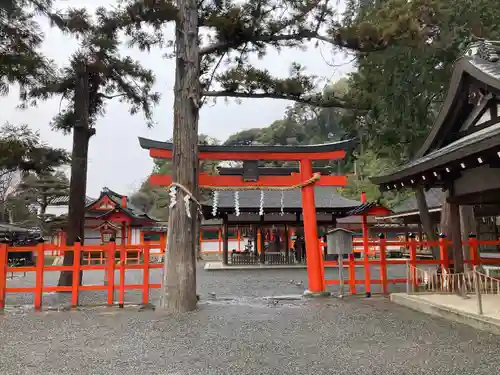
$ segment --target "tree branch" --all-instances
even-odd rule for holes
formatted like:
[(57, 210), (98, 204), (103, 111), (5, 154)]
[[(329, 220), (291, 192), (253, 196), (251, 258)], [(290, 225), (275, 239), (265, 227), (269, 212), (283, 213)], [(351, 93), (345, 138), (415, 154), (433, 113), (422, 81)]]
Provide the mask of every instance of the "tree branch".
[(123, 97), (128, 95), (125, 93), (113, 95), (107, 95), (102, 93), (98, 93), (98, 96), (102, 98), (111, 99), (119, 97)]
[(301, 41), (304, 39), (316, 39), (340, 47), (362, 52), (373, 52), (382, 50), (387, 48), (387, 43), (382, 41), (378, 44), (371, 44), (364, 45), (358, 42), (349, 41), (342, 38), (340, 34), (333, 38), (322, 35), (317, 32), (306, 30), (291, 34), (285, 34), (271, 35), (269, 34), (255, 35), (250, 38), (243, 38), (236, 41), (223, 41), (214, 43), (200, 49), (200, 55), (202, 56), (208, 54), (225, 52), (238, 47), (246, 43), (267, 43), (293, 41)]
[(287, 94), (267, 93), (250, 93), (231, 91), (205, 91), (202, 95), (206, 97), (223, 97), (246, 98), (263, 98), (287, 100), (319, 107), (328, 108), (343, 108), (350, 109), (350, 107), (340, 100), (336, 98), (323, 99), (321, 95), (299, 96)]

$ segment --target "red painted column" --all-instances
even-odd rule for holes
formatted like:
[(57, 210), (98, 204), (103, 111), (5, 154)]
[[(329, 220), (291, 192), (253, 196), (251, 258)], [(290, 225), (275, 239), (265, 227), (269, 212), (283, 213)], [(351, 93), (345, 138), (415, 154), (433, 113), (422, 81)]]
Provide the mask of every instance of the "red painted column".
[[(369, 232), (367, 220), (367, 215), (363, 213), (362, 218), (362, 225), (363, 247), (363, 255), (364, 253), (363, 259), (364, 267), (365, 289), (365, 297), (371, 297), (371, 276), (369, 258)], [(361, 200), (363, 204), (367, 203), (366, 193), (362, 192), (361, 196)]]
[[(308, 290), (313, 293), (319, 293), (324, 291), (324, 286), (321, 253), (319, 247), (314, 190), (314, 184), (310, 184), (302, 188), (302, 202), (305, 240), (306, 246), (306, 251), (308, 278)], [(307, 180), (313, 176), (311, 160), (300, 160), (300, 172), (302, 181)]]

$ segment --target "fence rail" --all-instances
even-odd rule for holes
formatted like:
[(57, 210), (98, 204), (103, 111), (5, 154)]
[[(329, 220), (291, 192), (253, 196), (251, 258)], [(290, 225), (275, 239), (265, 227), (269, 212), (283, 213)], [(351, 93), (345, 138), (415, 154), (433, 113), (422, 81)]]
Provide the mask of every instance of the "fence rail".
[[(163, 252), (152, 252), (159, 247), (157, 243), (147, 243), (136, 245), (119, 245), (112, 242), (105, 245), (82, 245), (77, 243), (73, 246), (59, 246), (41, 243), (35, 246), (10, 247), (6, 244), (0, 244), (0, 309), (4, 309), (7, 293), (34, 293), (34, 309), (41, 309), (43, 293), (50, 292), (71, 292), (71, 304), (76, 307), (79, 302), (79, 293), (83, 291), (105, 291), (107, 295), (102, 302), (106, 304), (123, 306), (125, 302), (125, 291), (137, 290), (142, 292), (141, 301), (144, 305), (149, 303), (149, 290), (161, 288), (161, 284), (151, 282), (151, 269), (161, 269), (164, 265), (153, 262), (152, 256), (162, 256)], [(417, 287), (425, 278), (429, 279), (430, 273), (422, 273), (421, 268), (426, 265), (437, 275), (439, 270), (443, 274), (454, 280), (450, 285), (465, 288), (471, 288), (470, 276), (465, 272), (459, 276), (451, 276), (454, 262), (447, 254), (451, 243), (445, 238), (432, 242), (427, 241), (417, 242), (414, 238), (406, 242), (398, 241), (389, 241), (381, 238), (377, 241), (369, 241), (375, 249), (375, 257), (370, 257), (368, 245), (363, 248), (363, 259), (356, 259), (352, 253), (347, 260), (342, 262), (342, 268), (347, 267), (348, 278), (324, 279), (325, 285), (348, 285), (351, 294), (356, 294), (358, 285), (364, 285), (365, 293), (370, 294), (373, 285), (381, 286), (381, 293), (387, 293), (390, 284), (405, 284)], [(500, 265), (500, 258), (480, 258), (478, 248), (482, 245), (500, 244), (500, 241), (479, 241), (474, 237), (463, 243), (469, 250), (465, 263), (472, 269), (484, 265)], [(476, 281), (482, 286), (473, 289), (482, 293), (499, 293), (500, 283), (497, 279), (476, 271)], [(49, 286), (44, 280), (44, 272), (72, 272), (72, 286)], [(106, 276), (108, 282), (101, 285), (80, 285), (80, 271), (102, 271)], [(35, 285), (28, 287), (8, 284), (8, 274), (34, 273)], [(438, 246), (440, 259), (417, 259), (417, 246)], [(396, 244), (409, 249), (409, 259), (387, 259), (387, 248)], [(45, 265), (47, 259), (55, 254), (63, 255), (70, 252), (75, 260), (70, 265), (58, 264)], [(290, 253), (288, 259), (285, 254), (267, 254), (266, 262), (274, 264), (287, 264), (294, 261)], [(402, 277), (392, 277), (388, 272), (388, 265), (408, 265), (409, 275)], [(31, 264), (22, 265), (9, 263), (9, 256), (15, 254), (20, 259), (24, 253), (35, 255)], [(142, 274), (142, 282), (127, 284), (125, 275), (127, 270), (136, 270)], [(236, 260), (241, 255), (235, 255), (234, 262), (260, 262), (260, 256), (249, 259)], [(379, 266), (379, 277), (372, 279), (370, 268), (374, 265)], [(364, 269), (364, 278), (356, 279), (356, 271), (361, 265)], [(434, 281), (426, 283), (433, 291), (439, 285), (437, 276)], [(339, 266), (339, 261), (322, 261), (326, 266)], [(98, 259), (97, 264), (92, 264), (92, 254)]]
[[(35, 247), (9, 247), (5, 244), (0, 244), (0, 309), (5, 308), (6, 293), (34, 293), (34, 308), (38, 310), (42, 307), (42, 299), (43, 293), (52, 292), (71, 292), (71, 305), (74, 307), (78, 306), (80, 291), (107, 291), (107, 300), (102, 302), (112, 306), (116, 303), (121, 307), (125, 304), (125, 290), (142, 290), (141, 304), (149, 304), (149, 290), (160, 288), (161, 284), (150, 283), (150, 270), (163, 268), (163, 265), (150, 262), (150, 253), (151, 245), (146, 244), (138, 245), (117, 245), (113, 242), (98, 247), (94, 245), (84, 246), (77, 242), (74, 246), (64, 246), (58, 248), (59, 254), (72, 253), (73, 261), (71, 265), (45, 265), (46, 253), (51, 255), (55, 245), (39, 244)], [(44, 286), (44, 273), (49, 271), (72, 272), (72, 286)], [(26, 273), (35, 272), (35, 287), (8, 287), (7, 282), (7, 273)], [(101, 270), (107, 276), (107, 283), (102, 285), (80, 285), (80, 271)], [(35, 252), (35, 265), (17, 266), (9, 266), (8, 258), (11, 253)], [(103, 252), (105, 260), (104, 264), (92, 265), (81, 264), (85, 254), (97, 251)], [(126, 284), (125, 278), (126, 270), (141, 270), (143, 274), (143, 282), (139, 284)], [(128, 252), (140, 253), (140, 260), (133, 264), (127, 264)], [(118, 280), (115, 280), (115, 270), (119, 273)], [(115, 301), (115, 291), (118, 291), (118, 299)]]
[[(455, 261), (450, 256), (451, 242), (445, 236), (436, 241), (417, 241), (414, 237), (406, 241), (389, 241), (382, 236), (377, 240), (369, 240), (362, 248), (363, 259), (355, 259), (353, 254), (349, 255), (347, 262), (343, 262), (342, 267), (347, 267), (349, 276), (347, 279), (342, 278), (334, 279), (325, 279), (325, 285), (337, 285), (341, 283), (348, 285), (350, 294), (357, 294), (356, 285), (363, 285), (367, 296), (371, 295), (373, 285), (381, 285), (381, 290), (384, 294), (388, 293), (388, 285), (410, 283), (416, 286), (420, 279), (417, 274), (418, 266), (434, 266), (435, 273), (439, 270), (445, 274), (451, 275)], [(464, 264), (472, 269), (481, 265), (496, 265), (500, 267), (500, 258), (481, 258), (479, 251), (480, 246), (500, 245), (500, 241), (486, 240), (479, 241), (476, 237), (471, 236), (468, 240), (463, 242), (467, 255)], [(404, 278), (389, 278), (386, 266), (395, 264), (408, 265), (411, 274)], [(409, 259), (388, 259), (388, 248), (396, 246), (407, 248), (409, 253)], [(418, 247), (423, 248), (427, 247), (439, 249), (439, 259), (419, 259), (417, 252)], [(380, 277), (372, 280), (370, 267), (378, 264)], [(356, 279), (356, 269), (359, 265), (364, 267), (364, 279)], [(323, 261), (324, 266), (339, 266), (339, 261)], [(353, 247), (359, 247), (360, 241), (353, 242)], [(465, 283), (465, 279), (461, 281)]]

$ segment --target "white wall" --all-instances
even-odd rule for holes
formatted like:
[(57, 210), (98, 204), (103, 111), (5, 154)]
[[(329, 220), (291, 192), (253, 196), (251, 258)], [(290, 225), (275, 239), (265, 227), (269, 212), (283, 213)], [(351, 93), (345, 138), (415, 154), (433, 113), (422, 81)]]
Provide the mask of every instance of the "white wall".
[(141, 242), (141, 232), (140, 228), (132, 228), (130, 233), (131, 237), (130, 244), (134, 245), (136, 244), (140, 244)]
[[(202, 246), (201, 250), (203, 254), (203, 252), (209, 253), (218, 252), (219, 246), (219, 245), (218, 241), (211, 241), (209, 242), (202, 242)], [(228, 243), (228, 247), (230, 253), (233, 249), (238, 250), (238, 241), (236, 240), (229, 240)], [(248, 242), (248, 238), (241, 238), (240, 241), (240, 249), (242, 252), (245, 248), (245, 247)], [(222, 241), (220, 247), (222, 253), (223, 248)]]
[(100, 231), (88, 228), (85, 228), (85, 237), (84, 241), (85, 245), (100, 245), (101, 243), (101, 236)]

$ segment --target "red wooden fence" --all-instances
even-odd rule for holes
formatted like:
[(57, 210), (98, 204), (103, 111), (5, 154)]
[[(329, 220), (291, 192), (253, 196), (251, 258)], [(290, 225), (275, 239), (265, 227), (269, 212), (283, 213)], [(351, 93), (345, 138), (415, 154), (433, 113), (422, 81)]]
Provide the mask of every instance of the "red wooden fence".
[[(105, 245), (82, 245), (78, 243), (70, 247), (40, 243), (35, 247), (10, 247), (5, 244), (0, 244), (0, 309), (5, 308), (6, 293), (34, 293), (34, 307), (39, 310), (42, 306), (42, 297), (44, 292), (66, 292), (71, 293), (71, 306), (78, 306), (80, 291), (93, 290), (100, 290), (107, 291), (107, 298), (104, 304), (113, 305), (117, 303), (121, 308), (125, 304), (125, 290), (140, 290), (142, 294), (141, 302), (145, 304), (149, 303), (149, 290), (160, 288), (161, 284), (150, 284), (150, 269), (162, 269), (164, 264), (150, 263), (150, 250), (158, 245), (145, 243), (138, 245), (119, 245), (112, 243)], [(371, 295), (371, 285), (381, 285), (382, 293), (388, 293), (388, 284), (406, 283), (408, 278), (388, 278), (387, 265), (398, 264), (404, 265), (409, 263), (414, 273), (416, 265), (440, 265), (444, 269), (448, 269), (453, 262), (448, 255), (451, 242), (444, 237), (435, 242), (410, 240), (406, 241), (387, 241), (384, 237), (376, 241), (369, 241), (368, 246), (364, 246), (364, 259), (356, 260), (351, 254), (347, 262), (348, 272), (348, 278), (343, 282), (349, 286), (350, 294), (356, 294), (356, 285), (364, 284), (366, 294)], [(482, 264), (500, 264), (500, 258), (481, 258), (478, 249), (480, 245), (499, 245), (500, 241), (479, 241), (473, 237), (463, 244), (469, 248), (470, 258), (464, 262), (475, 266)], [(47, 286), (44, 282), (44, 273), (54, 271), (72, 271), (73, 277), (72, 286)], [(31, 287), (8, 287), (7, 282), (8, 273), (35, 272), (35, 285)], [(34, 252), (36, 256), (36, 264), (31, 266), (12, 267), (8, 265), (8, 253), (14, 252)], [(99, 285), (80, 285), (79, 280), (80, 271), (100, 270), (107, 274), (107, 284)], [(45, 265), (46, 254), (62, 253), (73, 252), (74, 256), (74, 261), (72, 265)], [(386, 254), (387, 246), (400, 246), (409, 248), (409, 260), (403, 259), (387, 259)], [(440, 259), (417, 259), (417, 250), (419, 246), (429, 247), (436, 246), (440, 248)], [(104, 255), (105, 264), (81, 264), (83, 256), (101, 251)], [(141, 270), (143, 275), (142, 284), (126, 284), (125, 274), (127, 270)], [(377, 264), (380, 268), (380, 277), (372, 280), (368, 268)], [(356, 268), (359, 264), (364, 266), (365, 279), (356, 279)], [(368, 247), (378, 247), (377, 258), (369, 258)], [(129, 252), (141, 254), (135, 258), (136, 264), (128, 264)], [(325, 285), (333, 285), (341, 283), (336, 279), (330, 280), (326, 279)], [(325, 266), (338, 266), (338, 261), (324, 261)], [(115, 270), (119, 271), (118, 280), (115, 280)], [(415, 275), (410, 275), (412, 280), (417, 283)], [(114, 295), (118, 290), (118, 298), (116, 301)], [(119, 259), (114, 258), (119, 252)]]
[[(150, 264), (150, 247), (155, 246), (146, 243), (139, 245), (118, 245), (112, 242), (106, 245), (95, 246), (97, 245), (82, 246), (79, 242), (70, 247), (42, 244), (38, 244), (35, 249), (31, 247), (9, 247), (5, 244), (0, 244), (0, 310), (5, 307), (6, 293), (34, 293), (34, 308), (38, 310), (42, 305), (42, 297), (44, 292), (71, 292), (71, 305), (74, 307), (78, 306), (79, 292), (89, 290), (102, 290), (107, 291), (107, 304), (112, 305), (118, 302), (119, 306), (123, 308), (125, 290), (142, 290), (141, 302), (146, 305), (149, 301), (149, 289), (161, 288), (161, 284), (151, 284), (149, 280), (149, 270), (163, 268), (162, 264)], [(72, 286), (44, 286), (44, 273), (50, 271), (72, 271), (73, 279)], [(35, 272), (35, 287), (7, 287), (7, 273), (25, 273), (28, 272)], [(7, 260), (9, 252), (34, 252), (36, 256), (36, 263), (32, 266), (9, 267)], [(101, 270), (107, 273), (107, 285), (80, 285), (79, 278), (80, 272), (88, 270)], [(67, 252), (74, 252), (74, 261), (72, 265), (45, 265), (45, 253), (54, 251)], [(100, 251), (105, 254), (106, 264), (92, 265), (81, 265), (82, 254)], [(143, 282), (139, 284), (126, 284), (125, 279), (126, 270), (135, 270), (143, 270)], [(126, 260), (128, 252), (140, 252), (143, 256), (143, 263), (127, 264)], [(118, 283), (115, 280), (115, 270), (119, 271)], [(115, 257), (116, 251), (121, 255), (117, 263)], [(114, 293), (118, 289), (118, 301), (115, 301)]]
[[(378, 257), (374, 259), (370, 259), (367, 252), (368, 246), (364, 246), (363, 259), (356, 261), (351, 253), (347, 262), (349, 277), (343, 282), (349, 286), (350, 294), (356, 294), (356, 285), (365, 284), (365, 292), (367, 296), (371, 296), (371, 285), (381, 285), (382, 293), (388, 293), (388, 284), (407, 283), (407, 278), (388, 278), (387, 265), (396, 264), (404, 265), (409, 264), (413, 274), (409, 276), (414, 283), (418, 281), (415, 274), (417, 265), (439, 265), (444, 269), (448, 270), (450, 266), (454, 263), (449, 256), (449, 249), (451, 245), (451, 241), (443, 237), (436, 241), (416, 241), (413, 237), (407, 241), (388, 241), (382, 237), (376, 241), (368, 241), (369, 246), (378, 248)], [(465, 259), (464, 263), (474, 266), (485, 265), (500, 265), (500, 258), (492, 258), (480, 257), (479, 250), (479, 246), (495, 246), (500, 244), (500, 241), (477, 240), (477, 237), (470, 237), (468, 241), (464, 242), (463, 246), (467, 247), (470, 255), (469, 259)], [(397, 246), (409, 248), (409, 259), (388, 259), (386, 256), (388, 246)], [(417, 247), (439, 247), (440, 259), (417, 259)], [(374, 279), (370, 278), (370, 266), (379, 265), (380, 279)], [(364, 279), (356, 279), (356, 275), (355, 270), (357, 265), (362, 265), (364, 269)], [(337, 279), (326, 279), (324, 284), (331, 285), (337, 285), (341, 281)], [(324, 266), (338, 266), (338, 261), (324, 261)], [(359, 246), (359, 243), (354, 243), (353, 246)]]

